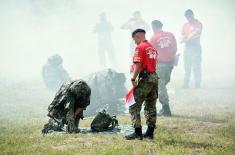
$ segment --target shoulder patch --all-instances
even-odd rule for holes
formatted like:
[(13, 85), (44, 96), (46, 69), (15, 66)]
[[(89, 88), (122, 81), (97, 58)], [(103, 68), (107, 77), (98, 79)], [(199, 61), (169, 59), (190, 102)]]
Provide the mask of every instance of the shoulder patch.
[(140, 51), (136, 50), (135, 49), (134, 56), (138, 56), (139, 52)]

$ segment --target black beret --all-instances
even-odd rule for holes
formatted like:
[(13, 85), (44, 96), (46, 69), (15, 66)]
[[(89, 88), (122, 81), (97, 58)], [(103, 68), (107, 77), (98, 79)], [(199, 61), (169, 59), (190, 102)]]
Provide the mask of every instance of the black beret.
[(136, 30), (132, 32), (132, 38), (134, 38), (134, 36), (138, 33), (144, 33), (145, 35), (146, 31), (143, 29), (136, 29)]

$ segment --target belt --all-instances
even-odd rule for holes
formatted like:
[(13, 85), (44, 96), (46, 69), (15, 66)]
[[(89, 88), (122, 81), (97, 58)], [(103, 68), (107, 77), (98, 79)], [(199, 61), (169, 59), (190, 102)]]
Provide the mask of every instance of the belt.
[(140, 72), (139, 77), (146, 78), (146, 76), (154, 74), (156, 74), (156, 72), (147, 72), (145, 73), (141, 73)]
[(140, 74), (140, 75), (147, 74), (156, 74), (156, 72), (148, 72), (144, 73), (145, 72), (141, 73)]

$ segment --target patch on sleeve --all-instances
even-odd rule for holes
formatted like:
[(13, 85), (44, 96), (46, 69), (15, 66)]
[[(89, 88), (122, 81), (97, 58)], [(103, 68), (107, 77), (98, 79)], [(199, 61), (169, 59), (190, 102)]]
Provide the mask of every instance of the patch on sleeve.
[(137, 56), (136, 55), (133, 59), (133, 61), (134, 63), (139, 62), (141, 62), (141, 58)]
[(137, 49), (136, 51), (135, 49), (134, 56), (138, 56), (139, 55), (139, 51)]

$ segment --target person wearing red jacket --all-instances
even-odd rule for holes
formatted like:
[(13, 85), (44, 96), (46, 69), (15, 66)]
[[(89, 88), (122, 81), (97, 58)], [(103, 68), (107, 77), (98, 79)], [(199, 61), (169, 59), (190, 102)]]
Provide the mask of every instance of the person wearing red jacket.
[(192, 71), (194, 72), (194, 76), (196, 88), (200, 88), (201, 82), (201, 54), (202, 52), (200, 42), (200, 38), (202, 31), (202, 25), (200, 21), (196, 19), (195, 20), (194, 14), (192, 10), (189, 9), (185, 11), (185, 16), (188, 21), (188, 22), (183, 25), (182, 32), (182, 38), (181, 43), (185, 43), (184, 60), (185, 74), (184, 79), (184, 83), (183, 88), (188, 88), (191, 74), (191, 70)]
[(159, 114), (165, 116), (171, 116), (171, 112), (169, 104), (169, 99), (166, 86), (170, 81), (171, 75), (175, 62), (177, 47), (177, 45), (175, 37), (172, 32), (167, 32), (162, 30), (163, 25), (161, 21), (157, 20), (153, 20), (155, 21), (152, 21), (152, 27), (154, 34), (151, 39), (150, 41), (154, 48), (157, 50), (158, 54), (157, 69), (157, 73), (159, 77), (158, 90), (158, 94), (159, 100), (162, 105), (162, 109), (161, 109)]

